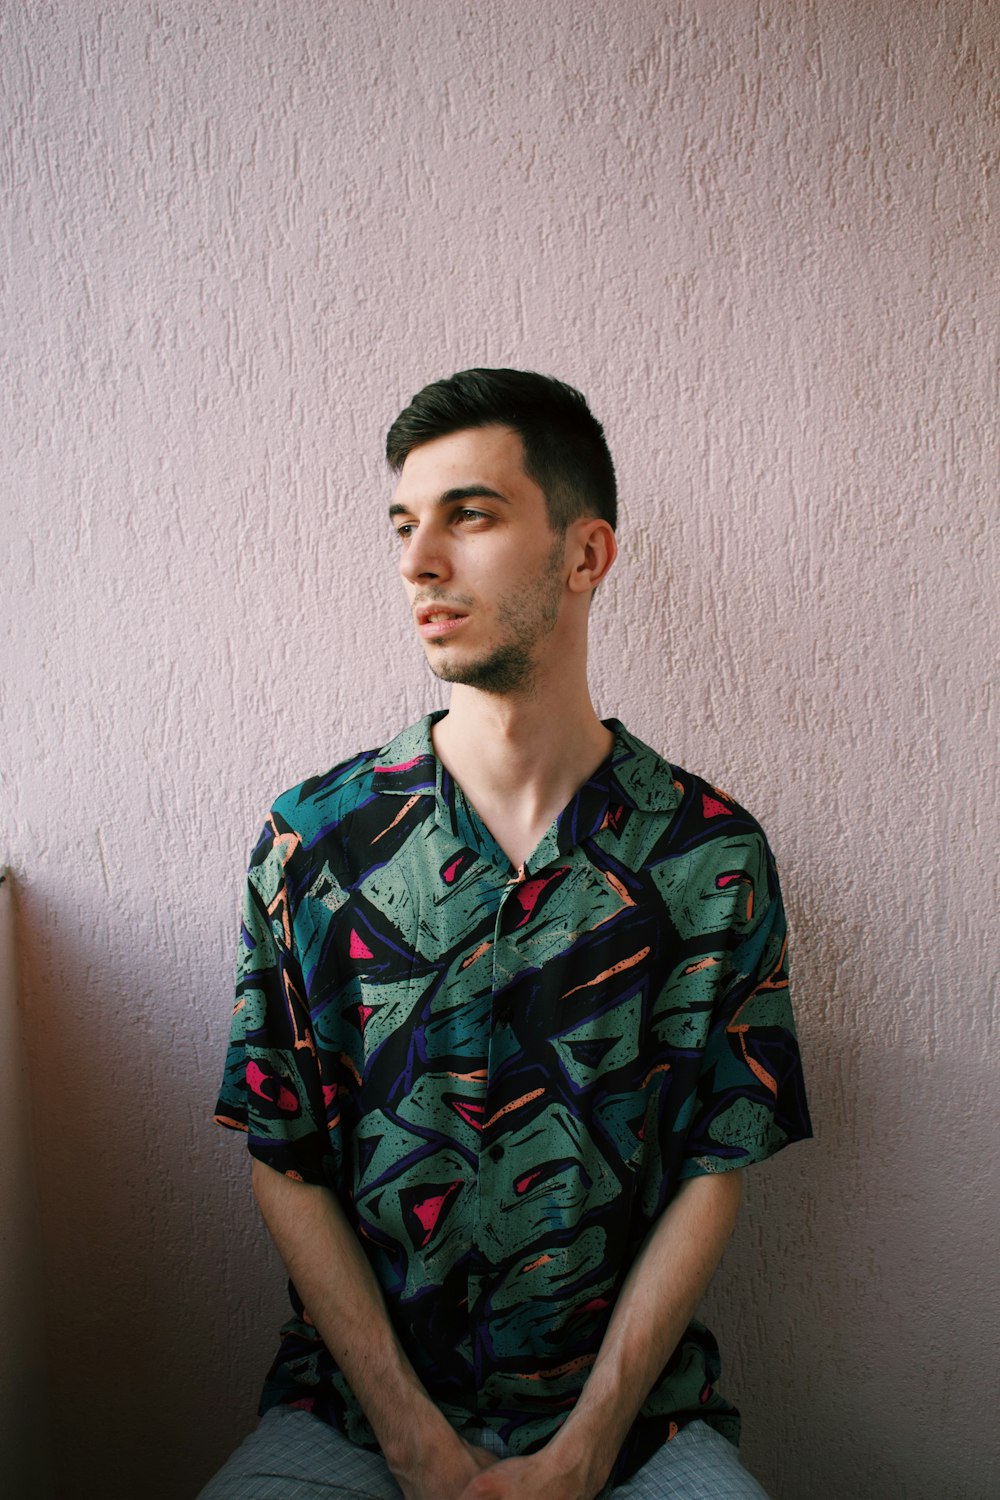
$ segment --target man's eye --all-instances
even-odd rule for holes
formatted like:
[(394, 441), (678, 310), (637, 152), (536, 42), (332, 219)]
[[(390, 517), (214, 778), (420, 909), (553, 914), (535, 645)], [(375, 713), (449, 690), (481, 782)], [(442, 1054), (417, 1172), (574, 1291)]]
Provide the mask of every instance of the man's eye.
[(398, 525), (394, 528), (396, 536), (402, 540), (408, 540), (413, 530), (413, 523), (403, 523)]
[(456, 513), (459, 519), (465, 521), (473, 521), (482, 519), (486, 519), (485, 513), (474, 509), (466, 508), (462, 508)]

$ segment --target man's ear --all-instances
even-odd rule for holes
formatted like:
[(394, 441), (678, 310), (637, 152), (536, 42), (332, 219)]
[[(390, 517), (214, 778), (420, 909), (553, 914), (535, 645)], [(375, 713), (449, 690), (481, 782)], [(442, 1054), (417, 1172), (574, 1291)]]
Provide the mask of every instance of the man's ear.
[(608, 573), (617, 555), (617, 545), (614, 530), (606, 520), (591, 517), (572, 522), (570, 528), (570, 557), (571, 571), (567, 582), (572, 592), (592, 592)]

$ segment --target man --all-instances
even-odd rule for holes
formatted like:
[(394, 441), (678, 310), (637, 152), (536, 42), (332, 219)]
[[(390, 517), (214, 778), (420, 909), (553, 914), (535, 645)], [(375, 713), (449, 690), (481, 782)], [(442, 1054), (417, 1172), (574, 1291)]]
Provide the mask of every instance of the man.
[(737, 1458), (738, 1414), (716, 1391), (716, 1344), (692, 1316), (735, 1223), (742, 1166), (810, 1133), (787, 991), (784, 918), (773, 862), (759, 826), (725, 794), (667, 762), (592, 707), (585, 674), (589, 605), (615, 559), (616, 482), (603, 431), (576, 390), (534, 373), (474, 369), (424, 388), (390, 428), (386, 454), (398, 479), (390, 510), (414, 624), (434, 673), (452, 685), (450, 707), (278, 798), (250, 864), (231, 1042), (217, 1119), (247, 1132), (259, 1208), (289, 1271), (294, 1312), (264, 1389), (261, 1425), (203, 1493), (203, 1500), (365, 1496), (422, 1500), (589, 1500), (599, 1494), (761, 1496)]

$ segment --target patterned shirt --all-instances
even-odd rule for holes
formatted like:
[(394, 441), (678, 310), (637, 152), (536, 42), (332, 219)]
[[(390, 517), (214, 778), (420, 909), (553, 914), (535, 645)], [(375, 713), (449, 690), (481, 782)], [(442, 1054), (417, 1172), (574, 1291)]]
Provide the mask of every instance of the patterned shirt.
[[(518, 872), (432, 751), (435, 715), (278, 798), (251, 858), (239, 952), (237, 998), (217, 1120), (247, 1132), (250, 1152), (275, 1170), (333, 1190), (366, 1249), (403, 1347), (432, 1398), (457, 1428), (491, 1428), (518, 1454), (541, 1447), (576, 1402), (601, 1343), (617, 1295), (645, 1235), (685, 1178), (752, 1163), (811, 1133), (788, 994), (785, 921), (773, 860), (760, 826), (725, 794), (663, 760), (613, 720), (614, 749), (556, 820)], [(715, 1390), (719, 1354), (710, 1332), (694, 1321), (666, 1364), (625, 1442), (614, 1477), (625, 1479), (686, 1421), (701, 1417), (736, 1441), (739, 1415)], [(291, 1286), (293, 1312), (265, 1386), (261, 1406), (301, 1404), (367, 1447), (376, 1439), (359, 1405)]]

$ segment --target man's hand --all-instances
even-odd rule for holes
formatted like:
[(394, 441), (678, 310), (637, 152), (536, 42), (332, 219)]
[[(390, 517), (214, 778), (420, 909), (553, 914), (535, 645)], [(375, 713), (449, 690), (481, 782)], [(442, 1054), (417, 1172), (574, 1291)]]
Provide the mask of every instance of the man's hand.
[(592, 1500), (594, 1491), (585, 1487), (582, 1481), (575, 1475), (553, 1467), (544, 1450), (526, 1457), (511, 1457), (500, 1460), (487, 1470), (475, 1477), (460, 1493), (458, 1500)]
[(481, 1447), (469, 1443), (449, 1428), (447, 1437), (442, 1440), (440, 1435), (432, 1445), (425, 1445), (406, 1459), (389, 1466), (406, 1500), (458, 1500), (461, 1496), (477, 1494), (469, 1486), (500, 1462), (497, 1457)]

